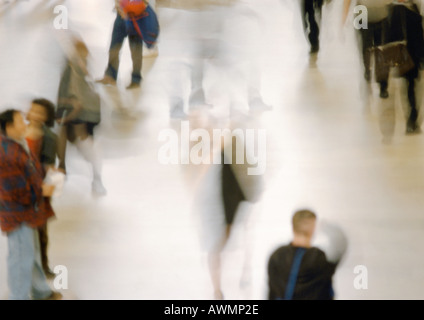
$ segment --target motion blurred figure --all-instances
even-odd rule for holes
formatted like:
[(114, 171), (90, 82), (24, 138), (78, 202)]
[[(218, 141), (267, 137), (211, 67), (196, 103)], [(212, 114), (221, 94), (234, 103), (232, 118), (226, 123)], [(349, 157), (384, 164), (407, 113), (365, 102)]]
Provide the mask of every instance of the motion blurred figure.
[[(117, 12), (113, 27), (111, 43), (110, 43), (108, 64), (103, 79), (97, 81), (100, 83), (108, 85), (116, 85), (118, 75), (120, 60), (120, 54), (125, 38), (128, 38), (133, 68), (131, 76), (131, 83), (126, 87), (129, 89), (139, 88), (142, 80), (143, 46), (143, 40), (138, 33), (130, 33), (127, 27), (127, 22), (128, 18), (124, 12), (120, 4), (120, 0), (115, 0), (115, 9)], [(146, 7), (146, 11), (150, 14), (155, 14), (154, 10), (148, 2), (144, 0)], [(155, 53), (154, 49), (151, 53)]]
[[(239, 112), (248, 113), (250, 108), (262, 111), (272, 109), (262, 100), (261, 89), (260, 68), (257, 67), (259, 54), (257, 50), (261, 32), (263, 26), (257, 14), (258, 7), (250, 1), (226, 0), (176, 0), (166, 2), (160, 5), (179, 10), (175, 13), (184, 21), (183, 28), (177, 35), (181, 39), (180, 43), (184, 43), (181, 62), (172, 66), (169, 100), (171, 118), (178, 119), (187, 119), (189, 114), (196, 109), (209, 108), (218, 113), (228, 116), (232, 108)], [(185, 81), (182, 81), (180, 66), (188, 71), (188, 91), (185, 87)], [(217, 97), (211, 94), (211, 90), (220, 90), (221, 94)], [(214, 75), (220, 80), (211, 80)], [(173, 26), (177, 27), (174, 21)]]
[(14, 300), (26, 300), (30, 299), (43, 300), (47, 299), (58, 300), (63, 296), (59, 293), (52, 291), (47, 282), (41, 261), (40, 248), (37, 229), (45, 225), (48, 219), (55, 214), (46, 207), (45, 197), (50, 197), (54, 190), (53, 186), (43, 184), (43, 169), (37, 158), (29, 148), (25, 138), (27, 128), (22, 115), (18, 110), (10, 109), (0, 114), (0, 127), (1, 131), (0, 138), (0, 192), (0, 225), (2, 232), (6, 233), (8, 240), (8, 259), (7, 263), (8, 273), (8, 283), (10, 292), (9, 299)]
[[(251, 165), (247, 162), (247, 158), (240, 159), (240, 150), (246, 158), (247, 152), (252, 152), (236, 132), (222, 133), (220, 143), (214, 142), (211, 146), (211, 153), (204, 156), (210, 159), (210, 164), (202, 166), (195, 196), (195, 212), (200, 215), (201, 219), (202, 232), (201, 236), (205, 247), (208, 253), (208, 265), (214, 291), (214, 298), (218, 300), (224, 299), (221, 280), (222, 276), (222, 252), (225, 248), (231, 235), (236, 222), (245, 222), (252, 204), (258, 202), (262, 193), (263, 183), (261, 175), (248, 175), (248, 169)], [(221, 125), (228, 130), (233, 129), (233, 124), (222, 124), (221, 120), (210, 118), (206, 120), (207, 125), (202, 128), (212, 133), (212, 128), (216, 129)], [(201, 121), (205, 124), (205, 118)]]
[(419, 111), (419, 107), (422, 101), (422, 96), (417, 94), (417, 85), (424, 60), (424, 50), (423, 19), (417, 6), (412, 0), (398, 0), (393, 2), (393, 5), (390, 10), (389, 42), (406, 41), (408, 51), (414, 63), (414, 68), (402, 76), (406, 80), (407, 86), (408, 113), (407, 117), (406, 130), (406, 134), (415, 134), (421, 132), (420, 125), (418, 122)]
[(271, 300), (330, 300), (334, 299), (334, 294), (332, 282), (332, 278), (336, 270), (337, 262), (329, 262), (325, 254), (322, 250), (312, 246), (312, 242), (315, 231), (317, 217), (315, 213), (309, 210), (299, 210), (292, 216), (293, 239), (289, 244), (282, 246), (274, 251), (270, 257), (268, 263), (268, 277), (269, 293), (268, 298)]
[[(361, 5), (367, 7), (367, 27), (359, 29), (362, 52), (362, 58), (364, 69), (364, 77), (367, 82), (370, 82), (372, 78), (371, 64), (373, 49), (388, 42), (389, 10), (389, 5), (394, 0), (354, 0), (355, 5)], [(375, 77), (380, 86), (380, 98), (389, 98), (388, 88), (389, 74), (388, 70), (374, 70)], [(346, 22), (352, 4), (352, 0), (345, 0), (343, 19)]]
[(310, 46), (310, 53), (315, 54), (319, 52), (320, 46), (319, 38), (320, 36), (320, 27), (322, 12), (322, 8), (325, 0), (302, 0), (301, 5), (302, 22), (304, 27), (305, 34), (309, 42)]
[(78, 38), (74, 38), (74, 50), (71, 52), (60, 82), (56, 115), (57, 121), (61, 126), (59, 134), (58, 157), (59, 155), (59, 168), (66, 173), (66, 151), (67, 141), (75, 144), (80, 152), (91, 165), (93, 171), (92, 190), (97, 195), (106, 195), (106, 190), (102, 181), (102, 160), (98, 151), (95, 146), (94, 135), (95, 127), (101, 122), (101, 100), (92, 82), (89, 78), (89, 74), (87, 70), (87, 60), (89, 52), (84, 42)]
[[(26, 138), (29, 148), (33, 154), (37, 156), (43, 168), (43, 178), (45, 178), (48, 171), (56, 169), (57, 147), (57, 135), (50, 129), (54, 126), (55, 116), (55, 107), (53, 103), (46, 99), (36, 99), (32, 101), (31, 107), (27, 115), (27, 119), (29, 122)], [(51, 278), (55, 276), (54, 272), (49, 268), (48, 251), (48, 244), (49, 240), (47, 228), (47, 222), (46, 224), (38, 228), (41, 254), (41, 258), (43, 269), (47, 277)], [(46, 210), (53, 211), (49, 197), (45, 197)]]
[(215, 63), (222, 66), (221, 73), (221, 79), (224, 80), (229, 74), (230, 78), (224, 89), (229, 92), (230, 108), (230, 116), (234, 116), (234, 113), (241, 113), (253, 115), (266, 111), (272, 110), (272, 106), (265, 102), (262, 95), (262, 61), (267, 60), (261, 49), (261, 43), (265, 41), (268, 26), (266, 13), (262, 11), (262, 7), (276, 5), (273, 3), (264, 3), (263, 6), (258, 6), (256, 1), (235, 1), (222, 10), (222, 29), (217, 36), (220, 40), (219, 44), (219, 49), (215, 58)]

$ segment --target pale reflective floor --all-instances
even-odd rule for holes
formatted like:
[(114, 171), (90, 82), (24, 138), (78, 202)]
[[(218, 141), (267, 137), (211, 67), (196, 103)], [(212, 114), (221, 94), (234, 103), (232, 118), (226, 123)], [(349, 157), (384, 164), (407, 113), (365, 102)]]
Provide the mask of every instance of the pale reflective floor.
[[(362, 72), (354, 31), (341, 27), (339, 19), (341, 0), (324, 8), (320, 52), (316, 63), (309, 61), (308, 50), (295, 1), (247, 0), (234, 2), (233, 6), (209, 7), (205, 9), (157, 7), (161, 28), (158, 57), (145, 57), (143, 71), (144, 81), (140, 91), (125, 91), (131, 69), (128, 46), (124, 45), (118, 88), (99, 87), (104, 102), (103, 121), (97, 132), (97, 141), (102, 150), (104, 182), (109, 194), (102, 198), (92, 198), (90, 186), (90, 168), (71, 145), (69, 150), (68, 177), (63, 196), (53, 201), (58, 218), (50, 223), (50, 257), (52, 266), (63, 265), (68, 269), (68, 290), (63, 290), (67, 298), (88, 299), (214, 299), (198, 216), (192, 209), (195, 191), (192, 176), (181, 166), (160, 164), (156, 156), (162, 143), (157, 140), (160, 130), (178, 125), (178, 121), (170, 119), (169, 96), (179, 94), (188, 97), (190, 67), (196, 64), (196, 44), (207, 44), (215, 55), (206, 61), (205, 86), (208, 101), (220, 115), (233, 104), (245, 109), (249, 84), (260, 85), (263, 99), (274, 108), (256, 116), (256, 125), (267, 130), (267, 154), (266, 189), (261, 199), (236, 227), (223, 256), (223, 291), (226, 299), (266, 299), (266, 262), (272, 250), (291, 239), (290, 216), (299, 207), (313, 207), (321, 220), (335, 223), (345, 231), (350, 245), (335, 275), (336, 299), (423, 299), (424, 260), (421, 256), (424, 222), (424, 155), (422, 135), (405, 136), (403, 81), (393, 80), (390, 87), (390, 98), (382, 103), (375, 87), (368, 88), (362, 84)], [(61, 55), (57, 40), (61, 32), (52, 28), (53, 13), (42, 0), (18, 1), (13, 5), (0, 5), (0, 109), (12, 106), (25, 110), (31, 97), (40, 96), (55, 100), (61, 65)], [(113, 4), (104, 5), (104, 0), (73, 0), (67, 5), (70, 15), (70, 27), (81, 32), (92, 53), (90, 69), (94, 78), (102, 78), (114, 17)], [(0, 296), (5, 297), (7, 293), (6, 273), (7, 239), (3, 234), (0, 239)], [(368, 290), (355, 289), (355, 267), (361, 265), (368, 269)]]

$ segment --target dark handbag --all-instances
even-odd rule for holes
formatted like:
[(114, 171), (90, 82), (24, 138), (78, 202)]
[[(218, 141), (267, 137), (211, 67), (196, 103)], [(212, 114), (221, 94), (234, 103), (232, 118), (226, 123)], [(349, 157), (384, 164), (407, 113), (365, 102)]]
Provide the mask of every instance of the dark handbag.
[[(394, 68), (393, 76), (397, 77), (401, 77), (414, 68), (415, 64), (410, 54), (405, 41), (400, 42), (393, 42), (376, 48), (375, 53), (376, 72), (379, 73), (388, 72), (388, 69)], [(378, 79), (382, 76), (377, 76)]]
[(405, 40), (401, 41), (391, 42), (374, 48), (375, 58), (375, 66), (376, 78), (377, 82), (387, 80), (390, 70), (390, 69), (394, 69), (393, 72), (394, 77), (401, 77), (410, 71), (415, 67), (415, 63), (410, 54), (407, 45), (407, 33), (405, 21), (406, 17), (404, 16), (402, 20), (402, 27), (403, 35)]

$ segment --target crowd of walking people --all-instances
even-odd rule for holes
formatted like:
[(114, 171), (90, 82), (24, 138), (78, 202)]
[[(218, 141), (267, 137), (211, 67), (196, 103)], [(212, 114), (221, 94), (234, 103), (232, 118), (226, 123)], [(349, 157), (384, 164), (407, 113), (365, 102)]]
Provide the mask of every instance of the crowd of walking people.
[[(10, 299), (61, 299), (61, 294), (51, 289), (47, 281), (55, 276), (49, 265), (48, 246), (48, 225), (55, 213), (51, 200), (56, 186), (46, 178), (50, 175), (68, 175), (67, 158), (68, 143), (73, 144), (91, 167), (92, 192), (96, 196), (107, 196), (107, 189), (102, 180), (102, 156), (95, 147), (96, 131), (102, 122), (102, 100), (97, 86), (116, 86), (124, 41), (128, 39), (132, 63), (131, 80), (126, 90), (143, 88), (143, 50), (153, 50), (160, 56), (160, 6), (187, 10), (197, 9), (199, 14), (207, 12), (203, 17), (210, 18), (207, 6), (219, 6), (223, 13), (238, 1), (232, 0), (222, 4), (219, 0), (197, 1), (193, 0), (145, 1), (114, 0), (116, 14), (108, 49), (108, 60), (102, 79), (94, 80), (86, 66), (90, 51), (82, 36), (71, 32), (71, 49), (66, 54), (57, 94), (57, 101), (51, 101), (43, 97), (35, 97), (24, 113), (19, 106), (0, 111), (0, 226), (8, 240), (8, 282)], [(408, 105), (405, 124), (405, 134), (420, 134), (420, 105), (423, 97), (418, 89), (424, 58), (424, 37), (421, 1), (403, 0), (344, 0), (343, 9), (339, 14), (344, 25), (360, 18), (359, 25), (367, 25), (356, 30), (363, 64), (363, 82), (379, 84), (379, 99), (386, 100), (391, 98), (389, 82), (395, 77), (405, 80)], [(292, 216), (293, 240), (275, 251), (268, 260), (269, 293), (268, 298), (273, 300), (304, 299), (332, 300), (336, 298), (332, 281), (339, 262), (329, 262), (324, 252), (312, 245), (317, 215), (313, 210), (301, 209)], [(223, 160), (220, 168), (212, 167), (204, 177), (206, 183), (216, 179), (216, 199), (221, 205), (212, 214), (221, 215), (219, 235), (208, 249), (208, 263), (215, 299), (222, 299), (226, 296), (221, 287), (221, 252), (228, 241), (241, 201), (256, 203), (262, 192), (257, 190), (252, 196), (248, 188), (261, 184), (260, 179), (246, 181), (246, 177), (241, 177), (239, 164), (228, 165), (222, 147), (217, 152)], [(187, 119), (196, 112), (215, 108), (208, 101), (204, 86), (205, 62), (215, 59), (220, 46), (206, 34), (197, 43), (198, 47), (190, 75), (189, 108), (184, 107), (183, 91), (178, 74), (174, 74), (172, 82), (181, 90), (169, 98), (169, 118)], [(311, 57), (319, 56), (322, 46), (320, 42), (322, 11), (331, 1), (317, 0), (301, 0), (300, 15)], [(273, 107), (264, 102), (257, 70), (251, 70), (254, 76), (248, 77), (236, 73), (247, 82), (246, 100), (248, 106), (237, 109), (252, 116), (252, 109), (272, 112)], [(223, 19), (203, 21), (215, 32), (223, 32)], [(400, 71), (406, 60), (396, 60), (400, 51), (412, 65), (404, 72)], [(236, 101), (230, 106), (234, 107), (241, 101)], [(202, 20), (197, 18), (196, 23), (202, 24)], [(237, 61), (237, 57), (232, 57), (231, 62)]]

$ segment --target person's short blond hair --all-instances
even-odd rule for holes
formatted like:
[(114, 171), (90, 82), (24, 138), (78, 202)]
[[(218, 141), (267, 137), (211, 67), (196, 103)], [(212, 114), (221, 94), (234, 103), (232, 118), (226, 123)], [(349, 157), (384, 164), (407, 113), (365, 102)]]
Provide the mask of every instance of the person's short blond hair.
[(317, 218), (316, 214), (310, 210), (306, 209), (304, 209), (296, 211), (292, 218), (292, 222), (293, 230), (296, 233), (305, 233), (309, 232), (308, 223), (311, 219), (315, 221)]

